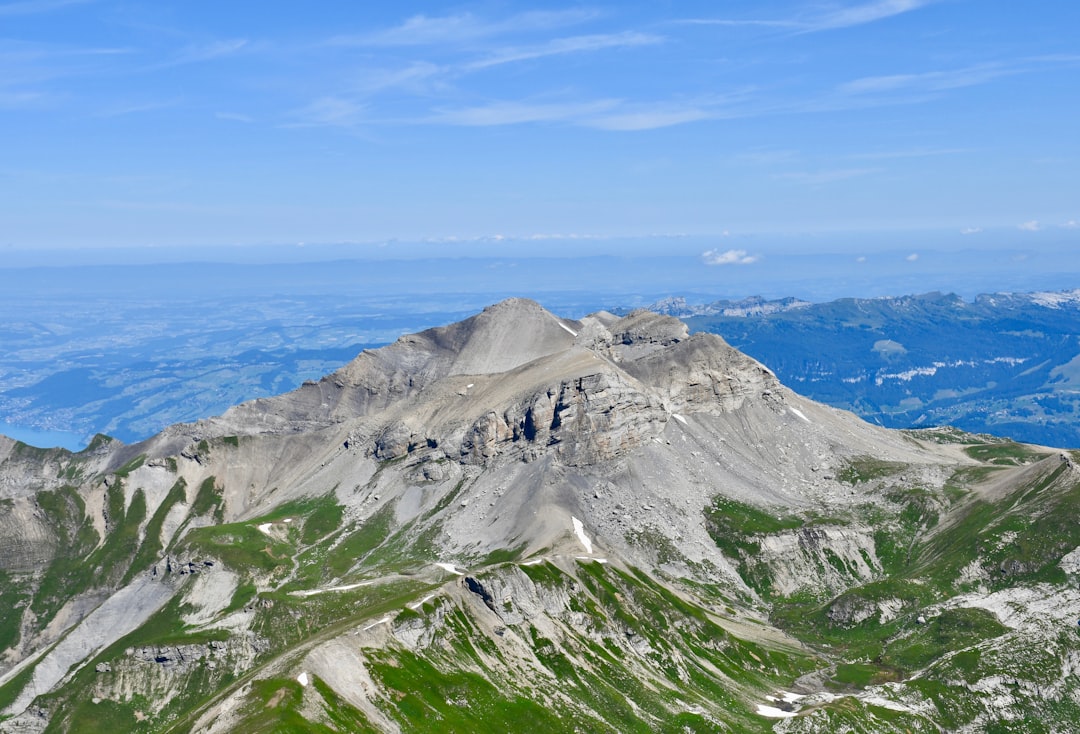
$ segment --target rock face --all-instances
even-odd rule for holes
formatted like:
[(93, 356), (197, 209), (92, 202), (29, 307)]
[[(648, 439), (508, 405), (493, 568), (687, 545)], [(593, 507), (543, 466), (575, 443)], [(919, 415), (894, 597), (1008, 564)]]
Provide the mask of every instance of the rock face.
[(354, 431), (350, 446), (373, 441), (372, 453), (379, 461), (427, 453), (471, 464), (483, 464), (501, 453), (532, 460), (550, 451), (569, 464), (587, 464), (619, 456), (660, 434), (672, 412), (729, 411), (779, 385), (769, 371), (713, 335), (688, 336), (686, 326), (674, 318), (641, 311), (620, 319), (603, 313), (577, 321), (561, 320), (530, 301), (510, 299), (458, 324), (404, 337), (386, 348), (364, 353), (340, 371), (285, 396), (242, 405), (206, 426), (213, 431), (234, 430), (238, 433), (291, 432), (351, 422), (364, 426)]

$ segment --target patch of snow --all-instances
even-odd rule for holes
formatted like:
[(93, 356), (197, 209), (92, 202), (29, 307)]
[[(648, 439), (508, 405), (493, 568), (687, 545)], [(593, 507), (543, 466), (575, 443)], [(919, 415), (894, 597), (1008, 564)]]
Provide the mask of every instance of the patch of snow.
[(264, 523), (257, 526), (257, 529), (261, 532), (269, 536), (272, 533), (270, 531), (273, 523)]
[(296, 679), (299, 684), (303, 687), (307, 687), (309, 683), (309, 679), (306, 672), (301, 672)]
[(585, 549), (587, 554), (592, 554), (593, 548), (591, 539), (585, 535), (583, 523), (577, 517), (572, 517), (573, 528), (575, 533)]
[(778, 708), (759, 704), (757, 707), (756, 713), (759, 715), (771, 718), (789, 718), (797, 716), (797, 713), (782, 710)]
[(411, 609), (415, 611), (422, 607), (426, 603), (436, 596), (433, 594), (429, 594), (420, 600), (416, 602), (406, 605)]
[(460, 576), (464, 576), (466, 574), (463, 572), (458, 570), (454, 564), (444, 563), (439, 562), (434, 564), (439, 567), (450, 573)]
[(1072, 290), (1074, 291), (1054, 292), (1038, 292), (1030, 294), (1030, 298), (1032, 302), (1038, 305), (1050, 308), (1060, 308), (1060, 306), (1067, 303), (1080, 301), (1080, 290)]
[(293, 522), (293, 518), (287, 518), (282, 521), (287, 524)]
[(786, 703), (792, 704), (797, 702), (805, 698), (805, 695), (785, 691), (781, 691), (782, 695), (783, 694), (781, 699)]
[(533, 566), (542, 564), (545, 560), (541, 558), (537, 558), (539, 559), (534, 559), (529, 561), (523, 562), (519, 565), (524, 566)]
[(308, 597), (324, 593), (346, 591), (372, 584), (374, 581), (366, 581), (351, 584), (332, 587), (328, 587), (316, 589), (304, 590), (290, 592), (290, 595), (300, 597)]
[(572, 335), (572, 336), (577, 337), (578, 333), (568, 327), (556, 318), (556, 323), (558, 323), (560, 327)]
[(595, 562), (599, 564), (605, 564), (608, 562), (606, 558), (598, 558), (590, 556), (577, 556), (574, 560), (583, 561), (591, 561)]
[(368, 631), (379, 625), (385, 624), (391, 621), (392, 617), (390, 616), (386, 616), (362, 628), (362, 631)]
[(466, 389), (470, 389), (474, 387), (474, 383), (470, 383), (466, 385)]
[(811, 421), (799, 410), (793, 407), (788, 406), (790, 411), (796, 416), (805, 422), (810, 423)]
[(672, 414), (672, 417), (676, 420), (685, 425), (688, 424), (686, 420), (682, 415), (678, 414)]

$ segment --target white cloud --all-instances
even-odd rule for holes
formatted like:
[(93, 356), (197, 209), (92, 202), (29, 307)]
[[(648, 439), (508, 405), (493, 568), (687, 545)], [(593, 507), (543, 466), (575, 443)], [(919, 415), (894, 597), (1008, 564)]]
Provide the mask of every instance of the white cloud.
[(984, 230), (980, 227), (968, 227), (959, 231), (963, 235), (968, 235), (979, 234)]
[(811, 21), (809, 31), (818, 31), (856, 26), (881, 20), (921, 8), (932, 3), (935, 0), (876, 0), (876, 1), (841, 9), (818, 17)]
[(1076, 229), (1080, 228), (1080, 223), (1076, 220), (1069, 220), (1061, 225), (1061, 228), (1068, 229)]
[(866, 256), (860, 256), (856, 258), (856, 262), (859, 263), (865, 263), (867, 260)]
[(439, 111), (429, 122), (466, 126), (492, 126), (542, 122), (580, 122), (585, 119), (610, 110), (618, 105), (619, 101), (610, 99), (579, 103), (540, 103), (498, 102), (483, 106)]
[(522, 13), (500, 20), (487, 20), (468, 13), (438, 17), (432, 17), (421, 14), (410, 17), (398, 26), (367, 34), (335, 37), (328, 42), (332, 45), (398, 46), (413, 46), (469, 43), (479, 39), (514, 33), (534, 32), (573, 25), (595, 17), (594, 13), (582, 10), (565, 10), (561, 11), (534, 11)]
[(716, 117), (710, 111), (694, 105), (658, 105), (654, 106), (643, 106), (635, 110), (630, 110), (612, 114), (597, 116), (585, 122), (586, 126), (605, 130), (622, 131), (638, 131), (655, 129), (704, 120)]
[(1035, 232), (1041, 229), (1040, 223), (1036, 220), (1031, 220), (1018, 225), (1018, 228), (1023, 231)]
[(358, 93), (373, 94), (390, 89), (403, 89), (415, 93), (426, 93), (431, 87), (431, 81), (447, 71), (445, 68), (429, 62), (418, 61), (397, 69), (367, 69), (352, 79), (351, 88)]
[(852, 95), (875, 94), (903, 91), (910, 92), (937, 92), (982, 84), (997, 78), (1018, 71), (996, 63), (988, 63), (958, 69), (926, 72), (911, 74), (900, 74), (864, 77), (843, 84), (838, 88), (841, 93)]
[(236, 53), (248, 45), (248, 39), (229, 39), (205, 44), (191, 45), (182, 50), (179, 56), (171, 63), (175, 65), (202, 62), (231, 55)]
[(29, 15), (48, 12), (70, 6), (85, 4), (93, 0), (24, 0), (20, 2), (11, 2), (0, 5), (0, 17), (7, 16)]
[(938, 0), (877, 0), (810, 16), (775, 19), (754, 19), (700, 18), (678, 21), (687, 24), (739, 27), (754, 27), (792, 29), (800, 33), (811, 33), (857, 26), (882, 20), (921, 8)]
[(294, 114), (301, 120), (297, 126), (330, 127), (353, 127), (361, 123), (365, 118), (366, 107), (353, 101), (337, 97), (324, 97), (314, 101)]
[(755, 255), (749, 255), (746, 250), (736, 249), (731, 249), (722, 252), (718, 250), (713, 249), (703, 252), (701, 256), (704, 263), (711, 266), (730, 265), (745, 265), (752, 264), (758, 261), (759, 257)]
[(905, 259), (909, 262), (914, 262), (918, 260), (919, 258), (919, 254), (917, 253), (910, 253)]
[(465, 126), (493, 126), (548, 122), (557, 122), (603, 130), (620, 131), (639, 131), (655, 129), (708, 119), (715, 119), (722, 116), (716, 109), (690, 102), (678, 104), (643, 104), (631, 105), (620, 99), (611, 98), (580, 102), (499, 102), (477, 107), (439, 110), (424, 122)]
[(666, 40), (661, 36), (636, 32), (621, 32), (623, 33), (587, 35), (555, 39), (541, 45), (507, 48), (496, 51), (489, 57), (468, 65), (468, 69), (481, 69), (503, 64), (565, 54), (597, 51), (612, 48), (629, 47), (658, 44)]
[(810, 172), (792, 172), (776, 174), (773, 178), (815, 185), (855, 178), (880, 172), (880, 168), (852, 168), (848, 169), (838, 169)]

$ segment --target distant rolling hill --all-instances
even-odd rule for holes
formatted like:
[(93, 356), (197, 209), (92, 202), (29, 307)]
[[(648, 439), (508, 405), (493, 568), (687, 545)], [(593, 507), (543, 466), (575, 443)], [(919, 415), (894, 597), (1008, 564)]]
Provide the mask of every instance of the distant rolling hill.
[(931, 293), (914, 296), (840, 300), (815, 304), (793, 299), (726, 301), (693, 305), (675, 297), (656, 303), (650, 309), (685, 319), (692, 331), (714, 332), (771, 368), (784, 383), (810, 398), (850, 410), (875, 423), (898, 428), (953, 425), (968, 431), (1009, 437), (1026, 442), (1068, 447), (1080, 445), (1080, 289), (1072, 292), (980, 295), (971, 303), (951, 294)]

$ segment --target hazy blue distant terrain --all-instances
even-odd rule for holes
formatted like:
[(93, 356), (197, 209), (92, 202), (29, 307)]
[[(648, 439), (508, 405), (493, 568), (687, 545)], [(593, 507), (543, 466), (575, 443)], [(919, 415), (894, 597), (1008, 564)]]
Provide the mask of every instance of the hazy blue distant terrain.
[(966, 430), (1011, 437), (1023, 441), (1065, 447), (1080, 447), (1080, 290), (1064, 293), (982, 295), (972, 301), (938, 293), (896, 298), (843, 299), (825, 303), (719, 303), (694, 307), (675, 300), (657, 304), (657, 309), (684, 317), (692, 329), (720, 333), (734, 346), (765, 363), (792, 389), (820, 401), (850, 410), (888, 427), (954, 425)]

